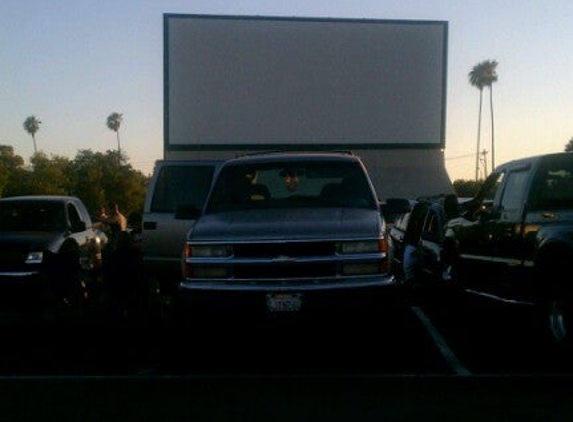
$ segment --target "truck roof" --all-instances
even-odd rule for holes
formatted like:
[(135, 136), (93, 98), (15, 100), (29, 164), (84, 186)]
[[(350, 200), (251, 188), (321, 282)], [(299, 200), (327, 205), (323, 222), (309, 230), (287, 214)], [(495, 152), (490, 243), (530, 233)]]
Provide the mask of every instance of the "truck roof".
[(291, 151), (285, 152), (276, 152), (267, 152), (251, 154), (241, 156), (227, 160), (226, 163), (245, 162), (251, 162), (256, 163), (272, 161), (290, 161), (313, 160), (317, 158), (328, 161), (338, 161), (343, 160), (360, 161), (359, 157), (354, 155), (350, 152), (329, 151), (325, 152), (313, 151), (303, 151), (295, 152)]
[(496, 171), (497, 171), (503, 168), (512, 167), (529, 164), (542, 161), (551, 160), (555, 158), (568, 156), (573, 157), (573, 152), (558, 152), (554, 153), (551, 153), (535, 155), (521, 158), (509, 161), (502, 164), (496, 167)]
[(59, 195), (24, 195), (20, 196), (14, 196), (10, 197), (0, 198), (0, 200), (5, 201), (57, 201), (55, 202), (64, 201), (70, 201), (68, 200), (77, 201), (81, 200), (77, 197), (73, 196)]

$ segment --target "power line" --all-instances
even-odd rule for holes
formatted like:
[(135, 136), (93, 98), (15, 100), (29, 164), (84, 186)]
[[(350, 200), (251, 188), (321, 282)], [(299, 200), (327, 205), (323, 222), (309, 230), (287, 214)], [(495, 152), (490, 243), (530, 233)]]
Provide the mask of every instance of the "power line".
[(453, 157), (449, 157), (445, 158), (445, 160), (449, 160), (458, 159), (464, 158), (475, 157), (475, 154), (467, 154), (465, 155)]

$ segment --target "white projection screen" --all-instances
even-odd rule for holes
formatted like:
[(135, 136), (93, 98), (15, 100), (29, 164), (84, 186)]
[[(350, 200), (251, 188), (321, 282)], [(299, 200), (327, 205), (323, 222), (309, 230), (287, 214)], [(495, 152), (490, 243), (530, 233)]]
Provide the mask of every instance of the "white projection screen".
[(447, 51), (447, 21), (426, 21), (198, 15), (164, 14), (164, 140), (166, 150), (205, 150), (281, 148), (391, 149), (444, 147)]

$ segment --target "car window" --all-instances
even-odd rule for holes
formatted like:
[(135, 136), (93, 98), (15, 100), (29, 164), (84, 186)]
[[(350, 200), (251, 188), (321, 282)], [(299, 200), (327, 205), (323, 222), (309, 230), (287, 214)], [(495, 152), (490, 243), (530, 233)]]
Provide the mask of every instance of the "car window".
[(396, 220), (394, 224), (394, 226), (398, 229), (405, 231), (407, 228), (408, 223), (411, 215), (411, 211), (407, 213), (401, 214)]
[(259, 208), (320, 207), (377, 208), (376, 199), (363, 169), (354, 161), (330, 162), (326, 164), (322, 161), (302, 161), (300, 162), (272, 162), (231, 164), (223, 167), (215, 185), (206, 212), (218, 212)]
[(74, 205), (70, 203), (67, 205), (68, 219), (69, 217), (70, 226), (74, 231), (78, 230), (78, 227), (80, 227), (81, 219), (79, 215), (78, 211)]
[(65, 218), (63, 205), (61, 203), (49, 202), (44, 202), (10, 201), (0, 202), (0, 231), (55, 231), (65, 229)]
[(573, 157), (566, 157), (560, 160), (552, 160), (543, 166), (538, 173), (532, 190), (531, 205), (532, 209), (564, 209), (573, 207)]
[(406, 233), (404, 237), (404, 242), (408, 244), (417, 244), (419, 241), (422, 234), (423, 229), (425, 220), (428, 210), (428, 204), (424, 202), (418, 202), (414, 207), (410, 215), (408, 222)]
[(529, 173), (526, 169), (522, 171), (517, 171), (511, 172), (507, 175), (507, 179), (504, 188), (498, 203), (499, 209), (503, 211), (505, 217), (508, 218), (514, 219), (520, 211), (523, 204), (523, 194)]
[(151, 204), (151, 212), (157, 212), (170, 213), (174, 212), (178, 203), (186, 203), (194, 205), (198, 208), (202, 208), (210, 188), (214, 172), (214, 166), (167, 166), (162, 168), (159, 174)]
[(439, 239), (441, 232), (441, 224), (439, 219), (439, 215), (437, 210), (430, 208), (426, 216), (423, 227), (422, 232), (422, 237), (424, 238)]

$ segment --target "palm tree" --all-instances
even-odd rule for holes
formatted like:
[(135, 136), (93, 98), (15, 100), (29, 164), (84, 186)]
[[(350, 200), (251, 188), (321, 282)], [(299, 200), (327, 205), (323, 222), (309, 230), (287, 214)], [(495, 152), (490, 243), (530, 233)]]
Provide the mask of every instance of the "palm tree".
[(491, 126), (492, 130), (491, 141), (492, 169), (495, 168), (494, 135), (494, 118), (493, 107), (492, 84), (498, 80), (496, 68), (497, 68), (498, 62), (494, 60), (485, 60), (475, 65), (469, 73), (468, 75), (470, 84), (479, 89), (480, 93), (478, 121), (477, 146), (476, 153), (476, 180), (478, 179), (480, 146), (481, 120), (483, 97), (483, 88), (487, 86), (490, 90), (490, 98)]
[(123, 114), (115, 112), (112, 112), (107, 118), (106, 124), (109, 129), (116, 132), (118, 147), (118, 155), (121, 162), (121, 153), (120, 140), (119, 131), (121, 124), (123, 120)]
[(42, 122), (36, 117), (32, 115), (32, 116), (27, 117), (23, 124), (24, 129), (32, 136), (34, 147), (34, 153), (36, 153), (37, 149), (35, 135), (39, 129), (39, 126)]
[(475, 175), (475, 180), (478, 181), (479, 171), (479, 162), (480, 146), (481, 124), (482, 109), (483, 97), (483, 82), (481, 77), (482, 71), (482, 63), (479, 63), (472, 68), (468, 75), (470, 84), (475, 87), (479, 89), (479, 102), (478, 117), (477, 140), (476, 154)]
[(498, 78), (497, 70), (498, 62), (494, 60), (491, 61), (487, 60), (484, 62), (484, 76), (485, 86), (489, 87), (490, 101), (491, 130), (491, 154), (492, 164), (491, 169), (493, 170), (495, 167), (495, 161), (494, 122), (493, 97), (493, 83), (497, 82)]

